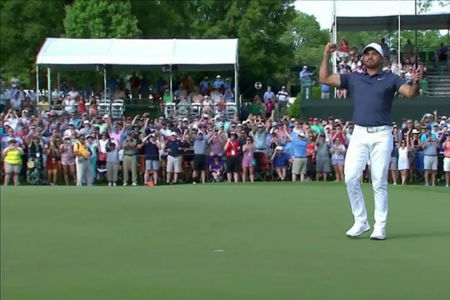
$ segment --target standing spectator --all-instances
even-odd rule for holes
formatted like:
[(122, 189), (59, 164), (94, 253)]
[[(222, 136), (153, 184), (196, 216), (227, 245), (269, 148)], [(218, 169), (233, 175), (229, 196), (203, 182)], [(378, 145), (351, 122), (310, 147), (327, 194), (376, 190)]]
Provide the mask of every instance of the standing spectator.
[(443, 62), (447, 61), (447, 57), (448, 47), (446, 46), (442, 43), (441, 42), (440, 47), (438, 50), (438, 57), (439, 61), (445, 61)]
[(90, 155), (89, 160), (90, 182), (87, 183), (92, 186), (97, 176), (97, 170), (98, 150), (98, 140), (91, 134), (89, 134), (86, 138), (86, 145), (89, 149), (89, 151)]
[(307, 147), (308, 141), (305, 134), (301, 131), (296, 135), (292, 137), (288, 134), (286, 128), (284, 128), (285, 134), (288, 140), (292, 143), (293, 151), (292, 179), (293, 183), (297, 181), (298, 175), (300, 175), (300, 182), (304, 182), (307, 169), (307, 156), (306, 158), (307, 151)]
[(425, 186), (429, 186), (429, 176), (431, 173), (432, 186), (435, 186), (436, 182), (436, 176), (438, 164), (438, 157), (437, 159), (438, 152), (437, 150), (439, 146), (435, 137), (431, 133), (428, 126), (427, 128), (427, 132), (421, 136), (420, 140), (421, 142), (421, 146), (424, 151), (424, 166), (425, 172), (424, 176), (425, 182)]
[(85, 142), (85, 138), (82, 134), (78, 136), (78, 141), (74, 144), (73, 148), (73, 152), (75, 155), (76, 172), (77, 182), (77, 186), (82, 186), (83, 183), (91, 185), (91, 175), (89, 163), (90, 154), (90, 150)]
[(278, 107), (280, 115), (282, 115), (285, 113), (289, 99), (289, 95), (287, 91), (285, 86), (282, 86), (282, 88), (277, 94), (278, 103)]
[(398, 172), (398, 168), (399, 148), (399, 140), (398, 136), (394, 136), (394, 142), (393, 148), (391, 152), (391, 156), (390, 160), (389, 169), (391, 172), (391, 176), (393, 184), (393, 185), (397, 185)]
[(238, 183), (239, 177), (239, 156), (240, 146), (238, 141), (237, 140), (238, 137), (236, 133), (230, 133), (229, 137), (226, 143), (225, 142), (224, 150), (226, 153), (227, 161), (226, 159), (227, 176), (228, 182), (230, 182), (231, 184), (232, 178), (232, 174), (234, 178), (234, 182)]
[(346, 149), (344, 145), (342, 144), (341, 139), (338, 138), (334, 140), (334, 143), (330, 150), (332, 154), (332, 164), (335, 172), (336, 180), (336, 181), (340, 182), (344, 181), (344, 161)]
[(330, 86), (327, 85), (322, 83), (321, 86), (321, 99), (330, 99), (330, 90), (331, 90)]
[(69, 179), (70, 181), (69, 174), (75, 182), (75, 156), (71, 142), (71, 138), (70, 136), (66, 136), (64, 137), (64, 141), (60, 146), (59, 150), (61, 157), (61, 164), (62, 164), (65, 183), (67, 185), (69, 185)]
[(323, 180), (326, 183), (328, 175), (331, 171), (330, 164), (331, 164), (330, 159), (330, 151), (331, 145), (325, 139), (325, 134), (322, 133), (317, 136), (316, 143), (316, 181), (320, 181), (319, 180), (321, 176)]
[(445, 175), (446, 185), (444, 185), (448, 188), (450, 184), (450, 135), (447, 135), (445, 140), (442, 146), (444, 154), (443, 171), (444, 169)]
[(129, 174), (131, 171), (132, 181), (132, 185), (135, 186), (137, 185), (137, 161), (136, 157), (138, 144), (137, 140), (134, 134), (128, 134), (126, 138), (123, 143), (123, 186), (128, 186)]
[(110, 186), (116, 186), (116, 183), (118, 179), (118, 173), (120, 161), (119, 156), (117, 144), (115, 141), (109, 141), (106, 147), (107, 155), (106, 160), (107, 178), (109, 187)]
[(279, 180), (284, 181), (286, 180), (287, 174), (287, 169), (289, 165), (290, 161), (290, 157), (287, 153), (283, 152), (283, 147), (281, 146), (277, 146), (271, 158), (273, 168), (274, 168)]
[(56, 185), (58, 176), (58, 164), (60, 161), (59, 143), (58, 142), (56, 137), (51, 137), (49, 143), (45, 145), (45, 149), (44, 149), (47, 156), (46, 162), (47, 176), (47, 180), (50, 184), (51, 185)]
[(211, 136), (209, 133), (205, 134), (202, 129), (197, 133), (194, 138), (193, 150), (194, 154), (193, 163), (193, 173), (192, 177), (194, 185), (197, 182), (199, 173), (200, 173), (201, 181), (204, 184), (206, 180), (206, 149), (207, 143)]
[(10, 139), (8, 142), (8, 146), (1, 152), (4, 158), (4, 162), (5, 180), (3, 184), (8, 185), (12, 174), (13, 182), (15, 186), (19, 185), (19, 174), (21, 170), (22, 164), (22, 156), (24, 153), (23, 149), (19, 147), (16, 139)]
[(31, 184), (45, 184), (45, 178), (43, 160), (43, 154), (44, 154), (41, 142), (40, 136), (36, 135), (32, 137), (32, 141), (28, 148), (28, 152), (27, 175), (27, 182)]
[(152, 132), (143, 139), (141, 144), (144, 149), (145, 159), (145, 167), (144, 182), (152, 181), (155, 186), (158, 182), (158, 172), (160, 167), (159, 156), (159, 152), (162, 147), (160, 141), (156, 139), (156, 134)]
[(267, 86), (267, 91), (264, 93), (263, 98), (265, 103), (266, 103), (270, 100), (274, 100), (275, 99), (275, 95), (273, 91), (272, 90), (271, 86)]
[(247, 181), (247, 174), (249, 174), (249, 178), (251, 182), (254, 182), (254, 174), (255, 162), (254, 158), (255, 146), (253, 143), (253, 139), (249, 136), (247, 138), (246, 136), (245, 144), (242, 145), (242, 150), (243, 154), (242, 159), (242, 181), (245, 182)]
[(201, 82), (199, 83), (200, 93), (204, 95), (208, 94), (209, 92), (210, 87), (210, 83), (208, 77), (205, 76)]
[(218, 90), (219, 90), (223, 89), (225, 84), (223, 80), (222, 80), (220, 75), (218, 75), (217, 74), (216, 79), (213, 84), (213, 87)]
[[(177, 184), (179, 175), (182, 171), (182, 164), (181, 157), (183, 149), (182, 145), (182, 141), (180, 140), (178, 135), (174, 132), (172, 132), (170, 139), (167, 143), (166, 147), (168, 151), (167, 164), (167, 184)], [(171, 179), (173, 173), (173, 182)]]
[(398, 170), (399, 170), (401, 174), (402, 186), (406, 185), (408, 176), (409, 168), (409, 159), (408, 154), (410, 151), (410, 140), (409, 133), (407, 133), (405, 139), (400, 140), (400, 146), (398, 149)]

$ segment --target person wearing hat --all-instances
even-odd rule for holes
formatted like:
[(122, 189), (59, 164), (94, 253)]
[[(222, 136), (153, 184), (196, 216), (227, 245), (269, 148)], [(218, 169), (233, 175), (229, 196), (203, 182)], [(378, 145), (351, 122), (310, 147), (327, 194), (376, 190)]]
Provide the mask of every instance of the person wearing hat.
[(73, 146), (73, 151), (75, 155), (76, 175), (77, 180), (76, 181), (76, 186), (81, 186), (84, 184), (91, 185), (92, 181), (89, 163), (90, 153), (90, 149), (86, 144), (84, 135), (79, 135), (76, 142)]
[(432, 133), (429, 126), (426, 127), (426, 132), (421, 135), (420, 140), (421, 143), (420, 146), (423, 150), (424, 156), (423, 160), (425, 173), (424, 174), (425, 186), (429, 186), (429, 178), (431, 174), (431, 185), (434, 186), (436, 185), (436, 178), (438, 167), (438, 149), (440, 148), (440, 144), (435, 134)]
[(225, 144), (224, 149), (226, 156), (226, 162), (227, 176), (228, 182), (232, 183), (232, 176), (236, 184), (239, 179), (239, 159), (240, 145), (237, 140), (238, 136), (236, 133), (230, 133), (227, 141)]
[[(167, 169), (166, 167), (167, 178), (166, 180), (167, 184), (177, 184), (179, 175), (182, 171), (182, 154), (184, 150), (183, 143), (179, 137), (175, 132), (171, 132), (169, 140), (166, 144), (166, 148), (168, 153), (167, 160)], [(172, 178), (172, 173), (173, 175), (173, 181)]]
[(123, 186), (127, 186), (129, 179), (129, 173), (131, 172), (132, 185), (135, 186), (137, 185), (137, 158), (138, 142), (136, 138), (135, 134), (129, 133), (126, 138), (123, 142)]
[(210, 87), (210, 83), (208, 77), (205, 76), (199, 84), (200, 92), (204, 95), (208, 93)]
[(274, 168), (279, 180), (281, 181), (285, 181), (286, 179), (287, 173), (287, 169), (289, 165), (290, 161), (290, 157), (287, 153), (283, 152), (283, 146), (276, 146), (275, 150), (271, 158), (273, 168)]
[(18, 146), (18, 143), (16, 139), (10, 139), (8, 142), (8, 146), (2, 151), (2, 155), (4, 159), (4, 164), (5, 180), (3, 184), (8, 185), (12, 176), (13, 179), (13, 183), (16, 187), (19, 183), (19, 175), (22, 165), (22, 156), (24, 152), (22, 148)]
[(217, 74), (216, 79), (213, 84), (213, 87), (216, 89), (221, 89), (223, 88), (225, 84), (223, 80), (222, 80), (220, 75), (218, 75)]
[(383, 240), (387, 237), (385, 232), (387, 220), (388, 208), (387, 175), (393, 143), (391, 110), (395, 92), (407, 98), (415, 96), (419, 89), (420, 72), (415, 70), (412, 75), (412, 85), (404, 84), (402, 79), (395, 74), (382, 71), (383, 49), (378, 43), (369, 43), (363, 50), (363, 62), (366, 67), (365, 73), (331, 74), (329, 67), (329, 57), (337, 48), (336, 44), (328, 43), (325, 47), (319, 74), (319, 82), (338, 88), (349, 89), (353, 99), (353, 114), (354, 130), (347, 152), (345, 166), (345, 180), (355, 224), (345, 233), (349, 237), (356, 237), (370, 230), (364, 199), (360, 185), (360, 177), (368, 161), (371, 161), (372, 169), (371, 176), (375, 202), (375, 221), (374, 228), (370, 239)]
[(284, 127), (284, 132), (286, 137), (292, 144), (293, 159), (292, 168), (292, 182), (296, 182), (299, 175), (300, 175), (300, 182), (304, 182), (307, 169), (307, 150), (308, 140), (304, 132), (300, 131), (295, 135), (291, 136), (287, 131), (286, 127)]
[(278, 101), (278, 106), (279, 114), (282, 115), (285, 113), (289, 99), (289, 94), (286, 90), (286, 86), (282, 86), (281, 90), (277, 92), (276, 98)]
[(327, 177), (331, 170), (330, 165), (331, 167), (330, 154), (331, 145), (327, 140), (326, 142), (326, 137), (324, 133), (317, 134), (316, 143), (316, 181), (320, 181), (320, 176), (325, 183), (327, 181)]

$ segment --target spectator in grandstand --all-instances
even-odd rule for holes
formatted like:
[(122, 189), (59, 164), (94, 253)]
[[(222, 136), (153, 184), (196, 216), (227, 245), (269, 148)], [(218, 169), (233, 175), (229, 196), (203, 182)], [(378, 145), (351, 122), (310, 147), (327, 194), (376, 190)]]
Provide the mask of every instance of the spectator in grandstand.
[(308, 67), (306, 65), (304, 66), (303, 66), (302, 70), (299, 74), (300, 81), (307, 79), (311, 79), (309, 78), (314, 74), (308, 71)]
[(331, 147), (330, 143), (325, 140), (325, 133), (321, 133), (317, 135), (316, 142), (316, 181), (319, 181), (321, 177), (324, 182), (326, 182), (328, 174), (331, 172), (330, 164), (331, 166), (330, 155), (330, 151)]
[(248, 175), (251, 182), (254, 182), (254, 171), (256, 163), (255, 158), (254, 160), (255, 145), (254, 145), (252, 137), (248, 136), (247, 136), (245, 140), (245, 142), (242, 146), (242, 153), (243, 151), (242, 160), (242, 181), (245, 182), (247, 181), (247, 175)]
[(218, 75), (217, 74), (216, 79), (213, 84), (213, 87), (218, 90), (220, 90), (224, 88), (225, 84), (223, 80), (222, 80), (220, 75)]
[(206, 95), (208, 94), (210, 89), (210, 84), (209, 79), (206, 75), (199, 84), (200, 93), (204, 95)]
[(14, 186), (19, 185), (19, 174), (21, 170), (22, 164), (22, 156), (24, 153), (23, 149), (18, 145), (17, 139), (8, 139), (8, 146), (4, 149), (3, 149), (2, 153), (4, 160), (4, 164), (5, 180), (3, 184), (8, 185), (12, 176)]
[(15, 80), (12, 84), (12, 88), (9, 92), (8, 99), (9, 97), (10, 102), (10, 106), (12, 110), (16, 110), (17, 111), (21, 109), (22, 105), (25, 100), (25, 95), (24, 91), (20, 88), (20, 82)]
[(238, 135), (232, 132), (229, 135), (228, 139), (225, 144), (224, 149), (226, 156), (226, 162), (227, 176), (228, 182), (232, 183), (231, 182), (233, 177), (235, 183), (237, 183), (239, 179), (239, 153), (241, 149), (238, 140), (237, 142)]
[(438, 57), (439, 61), (447, 61), (448, 50), (448, 46), (446, 46), (442, 43), (441, 43), (439, 48), (437, 52), (438, 53)]
[[(89, 117), (91, 117), (92, 118), (97, 116), (98, 112), (98, 108), (97, 99), (96, 101), (95, 97), (91, 97), (89, 101), (89, 109), (88, 114), (89, 112)], [(119, 98), (114, 98), (117, 99), (121, 99)]]
[(346, 151), (346, 147), (345, 146), (340, 138), (335, 138), (333, 144), (331, 147), (330, 152), (332, 155), (332, 164), (335, 172), (336, 180), (336, 181), (341, 182), (345, 181), (344, 180), (344, 160)]
[(71, 136), (64, 136), (64, 140), (62, 144), (60, 146), (59, 150), (61, 157), (61, 164), (63, 169), (63, 173), (65, 182), (66, 185), (70, 185), (69, 180), (70, 180), (69, 175), (75, 182), (75, 155), (71, 141)]
[(227, 103), (234, 102), (234, 95), (231, 89), (226, 89), (224, 95), (225, 100)]
[(407, 60), (412, 60), (410, 59), (414, 57), (414, 46), (412, 44), (410, 39), (408, 39), (406, 44), (403, 49), (403, 53), (405, 53), (405, 56)]
[(133, 72), (133, 73), (129, 80), (130, 82), (131, 94), (133, 99), (138, 99), (139, 97), (139, 90), (141, 83), (141, 79), (137, 76), (135, 72)]
[(436, 181), (436, 177), (438, 165), (438, 157), (437, 159), (438, 151), (439, 144), (436, 138), (430, 131), (429, 127), (427, 125), (426, 132), (420, 137), (421, 147), (424, 152), (424, 166), (425, 172), (424, 176), (425, 182), (425, 186), (429, 186), (429, 176), (431, 173), (431, 185), (435, 187)]

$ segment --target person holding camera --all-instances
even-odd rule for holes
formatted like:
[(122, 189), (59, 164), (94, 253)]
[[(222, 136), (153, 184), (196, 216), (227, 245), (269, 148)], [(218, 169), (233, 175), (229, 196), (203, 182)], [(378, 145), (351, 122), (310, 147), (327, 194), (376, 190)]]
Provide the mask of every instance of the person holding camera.
[(439, 144), (435, 135), (430, 132), (430, 128), (427, 126), (427, 132), (423, 134), (420, 139), (421, 145), (422, 150), (423, 148), (424, 154), (424, 168), (425, 172), (424, 174), (425, 186), (429, 186), (429, 178), (431, 173), (431, 185), (435, 187), (436, 181), (436, 177), (438, 166), (438, 152)]
[(107, 177), (108, 185), (111, 186), (116, 186), (116, 185), (118, 178), (118, 174), (120, 162), (119, 155), (118, 143), (114, 140), (108, 139), (108, 142), (106, 146), (106, 161)]
[(156, 185), (158, 181), (158, 174), (160, 167), (159, 155), (159, 151), (162, 149), (162, 145), (158, 139), (157, 141), (156, 133), (152, 132), (142, 139), (142, 143), (138, 146), (143, 149), (145, 157), (145, 165), (144, 182), (148, 182), (152, 180), (154, 185)]
[(240, 145), (237, 139), (238, 137), (236, 133), (230, 133), (229, 137), (224, 147), (224, 151), (226, 152), (226, 160), (227, 176), (228, 182), (232, 182), (232, 174), (236, 184), (239, 179), (239, 157)]
[(59, 145), (55, 136), (51, 136), (49, 143), (44, 146), (44, 152), (46, 153), (47, 157), (46, 163), (47, 175), (47, 181), (48, 183), (49, 181), (50, 185), (55, 185), (57, 184), (58, 172), (58, 161), (60, 160)]

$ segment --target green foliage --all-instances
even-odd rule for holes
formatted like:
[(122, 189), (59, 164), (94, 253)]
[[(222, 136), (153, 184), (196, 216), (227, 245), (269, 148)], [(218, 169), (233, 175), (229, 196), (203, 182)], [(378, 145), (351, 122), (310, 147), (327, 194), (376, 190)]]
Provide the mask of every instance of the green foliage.
[(281, 38), (282, 43), (283, 43), (289, 47), (294, 51), (294, 58), (293, 65), (299, 66), (300, 65), (309, 65), (319, 67), (322, 58), (323, 48), (329, 39), (329, 33), (325, 30), (321, 30), (320, 26), (315, 17), (301, 12), (296, 11), (295, 16), (289, 24), (287, 29)]
[(64, 13), (64, 5), (68, 2), (63, 0), (43, 1), (17, 0), (2, 0), (0, 3), (0, 65), (2, 76), (9, 80), (14, 74), (18, 76), (24, 84), (28, 86), (34, 82), (34, 62), (40, 48), (46, 37), (59, 37), (63, 31), (62, 20)]
[(66, 8), (66, 16), (64, 20), (65, 36), (73, 38), (131, 38), (140, 36), (140, 31), (137, 25), (137, 19), (131, 13), (131, 5), (129, 1), (88, 0), (78, 0)]
[(291, 118), (300, 118), (301, 112), (302, 95), (301, 91), (300, 93), (298, 93), (296, 98), (294, 102), (288, 109), (288, 116)]
[(418, 12), (420, 13), (427, 12), (432, 6), (437, 4), (437, 5), (441, 7), (445, 7), (450, 5), (450, 0), (418, 0), (417, 2), (418, 8)]

